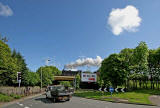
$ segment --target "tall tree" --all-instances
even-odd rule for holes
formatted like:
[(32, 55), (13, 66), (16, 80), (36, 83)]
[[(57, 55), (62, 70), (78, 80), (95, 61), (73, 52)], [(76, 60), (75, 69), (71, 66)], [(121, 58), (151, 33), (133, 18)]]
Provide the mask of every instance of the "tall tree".
[(123, 57), (123, 63), (125, 66), (125, 70), (127, 73), (127, 77), (126, 81), (125, 86), (127, 86), (128, 89), (129, 87), (129, 76), (133, 73), (131, 73), (133, 66), (133, 55), (134, 49), (126, 48), (122, 50), (121, 49), (120, 56), (122, 59)]
[(24, 57), (19, 53), (21, 52), (18, 52), (14, 49), (12, 53), (12, 57), (14, 60), (18, 68), (17, 67), (17, 72), (21, 72), (22, 77), (21, 75), (22, 79), (21, 77), (22, 85), (23, 85), (27, 84), (26, 79), (27, 81), (26, 77), (27, 73), (29, 70), (27, 67), (27, 65), (26, 65)]
[(11, 50), (8, 45), (4, 43), (4, 42), (0, 40), (0, 84), (3, 85), (12, 85), (16, 83), (16, 71), (18, 67), (17, 66), (15, 63), (14, 59), (11, 57)]
[(141, 86), (141, 82), (143, 78), (144, 77), (148, 75), (148, 60), (149, 52), (147, 44), (144, 42), (140, 42), (138, 46), (134, 49), (133, 58), (133, 67), (132, 72), (134, 72), (134, 74), (133, 74), (135, 77), (136, 85), (136, 89), (137, 87), (137, 81), (140, 80), (140, 88)]
[(109, 80), (111, 83), (113, 87), (118, 87), (116, 86), (121, 85), (126, 81), (127, 75), (127, 71), (125, 69), (124, 59), (122, 58), (117, 54), (111, 54), (108, 58), (104, 59), (100, 68), (100, 72), (101, 76), (104, 81), (106, 80), (107, 81)]

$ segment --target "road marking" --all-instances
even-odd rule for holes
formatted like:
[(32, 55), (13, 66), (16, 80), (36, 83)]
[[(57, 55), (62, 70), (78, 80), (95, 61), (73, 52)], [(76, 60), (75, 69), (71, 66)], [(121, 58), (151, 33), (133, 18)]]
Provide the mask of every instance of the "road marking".
[(30, 108), (26, 106), (26, 107), (23, 108)]
[(18, 105), (23, 106), (23, 104), (17, 103)]

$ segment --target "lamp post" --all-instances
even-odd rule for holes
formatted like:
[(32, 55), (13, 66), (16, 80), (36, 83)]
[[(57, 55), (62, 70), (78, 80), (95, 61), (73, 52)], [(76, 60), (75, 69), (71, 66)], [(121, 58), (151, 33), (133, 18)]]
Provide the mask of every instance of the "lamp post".
[[(42, 91), (42, 68), (43, 68), (42, 66), (40, 72), (41, 70), (41, 93)], [(46, 65), (48, 65), (48, 62), (52, 60), (48, 59), (46, 59)]]
[(41, 93), (42, 91), (42, 66), (41, 68)]

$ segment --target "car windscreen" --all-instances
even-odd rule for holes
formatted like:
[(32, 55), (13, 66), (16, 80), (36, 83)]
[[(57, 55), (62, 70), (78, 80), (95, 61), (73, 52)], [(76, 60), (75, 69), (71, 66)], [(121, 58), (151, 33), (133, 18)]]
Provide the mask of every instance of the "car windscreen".
[(65, 89), (63, 86), (57, 86), (56, 89), (61, 91)]

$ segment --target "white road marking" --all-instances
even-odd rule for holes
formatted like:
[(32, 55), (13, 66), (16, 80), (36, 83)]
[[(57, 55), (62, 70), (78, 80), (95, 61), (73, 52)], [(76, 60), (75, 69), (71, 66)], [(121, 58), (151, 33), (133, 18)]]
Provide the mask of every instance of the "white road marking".
[(23, 108), (30, 108), (26, 106), (26, 107)]
[(23, 106), (23, 104), (17, 103), (18, 105)]

